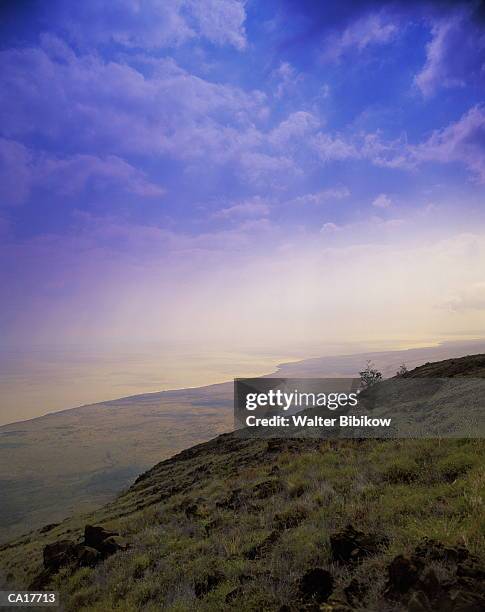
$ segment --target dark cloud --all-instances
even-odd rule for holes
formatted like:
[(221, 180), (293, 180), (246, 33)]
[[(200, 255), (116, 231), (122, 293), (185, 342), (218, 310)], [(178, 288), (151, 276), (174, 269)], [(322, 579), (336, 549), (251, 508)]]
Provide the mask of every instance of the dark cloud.
[(400, 14), (409, 13), (432, 13), (437, 15), (461, 8), (470, 10), (476, 20), (485, 22), (485, 0), (430, 0), (426, 1), (420, 0), (398, 0), (394, 1), (370, 0), (343, 0), (332, 2), (313, 0), (284, 0), (284, 4), (291, 13), (308, 20), (309, 30), (315, 32), (330, 29), (344, 27), (367, 12), (383, 10)]

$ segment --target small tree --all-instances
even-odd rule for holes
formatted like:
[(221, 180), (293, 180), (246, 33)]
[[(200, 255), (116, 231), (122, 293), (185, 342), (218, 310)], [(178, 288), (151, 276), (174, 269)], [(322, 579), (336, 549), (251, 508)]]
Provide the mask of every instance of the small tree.
[(408, 369), (405, 363), (402, 363), (399, 369), (396, 373), (397, 378), (398, 377), (401, 377), (405, 375), (408, 371)]
[(362, 390), (366, 389), (371, 387), (377, 383), (382, 380), (382, 373), (376, 369), (375, 365), (368, 359), (365, 369), (359, 372), (360, 378), (360, 385)]

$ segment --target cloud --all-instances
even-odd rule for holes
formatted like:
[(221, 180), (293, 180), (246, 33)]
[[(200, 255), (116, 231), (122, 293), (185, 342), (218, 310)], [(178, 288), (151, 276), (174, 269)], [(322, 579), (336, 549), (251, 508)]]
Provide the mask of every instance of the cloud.
[(301, 140), (303, 136), (315, 131), (319, 127), (320, 122), (316, 116), (309, 112), (303, 111), (298, 111), (290, 114), (287, 119), (283, 121), (275, 128), (271, 131), (268, 138), (269, 142), (277, 147), (282, 147), (295, 140)]
[(261, 197), (257, 196), (249, 200), (234, 204), (229, 207), (223, 208), (215, 213), (213, 217), (228, 219), (230, 218), (265, 217), (270, 214), (270, 206)]
[(270, 155), (264, 152), (248, 151), (241, 154), (238, 160), (240, 174), (254, 185), (263, 184), (274, 187), (287, 180), (289, 176), (297, 174), (301, 172), (294, 160), (287, 156), (282, 155), (278, 156)]
[(413, 144), (408, 142), (406, 134), (394, 139), (385, 139), (380, 132), (362, 133), (331, 133), (320, 131), (308, 138), (308, 143), (318, 155), (322, 163), (328, 163), (333, 161), (366, 160), (375, 166), (392, 169), (413, 170), (426, 162), (445, 164), (453, 162), (462, 163), (478, 182), (485, 183), (485, 108), (479, 105), (471, 108), (456, 121), (441, 129), (435, 130), (426, 140)]
[(325, 162), (337, 160), (344, 160), (361, 157), (359, 151), (353, 143), (346, 137), (340, 134), (332, 135), (324, 132), (320, 132), (313, 138), (312, 143), (321, 160)]
[(341, 32), (337, 32), (330, 36), (325, 46), (324, 58), (331, 61), (337, 61), (341, 59), (344, 54), (350, 51), (355, 50), (362, 52), (367, 48), (374, 45), (382, 45), (391, 42), (399, 32), (399, 28), (391, 19), (391, 17), (382, 11), (378, 13), (371, 13), (360, 18), (349, 25)]
[(485, 181), (485, 109), (481, 106), (475, 106), (463, 115), (459, 120), (443, 129), (434, 131), (427, 141), (411, 148), (411, 153), (417, 162), (437, 162), (441, 163), (462, 162), (481, 184)]
[(292, 200), (291, 203), (297, 205), (317, 205), (325, 203), (332, 200), (338, 200), (346, 198), (350, 196), (350, 192), (348, 188), (344, 186), (335, 187), (327, 189), (314, 193), (309, 193), (298, 197)]
[(144, 172), (136, 168), (117, 156), (98, 157), (93, 155), (79, 154), (68, 156), (51, 156), (41, 152), (36, 152), (17, 142), (0, 138), (0, 179), (3, 196), (0, 205), (9, 206), (24, 203), (30, 196), (32, 191), (39, 187), (59, 196), (66, 197), (77, 195), (89, 187), (98, 191), (117, 190), (126, 191), (141, 197), (160, 197), (166, 192), (163, 188), (149, 181)]
[(34, 170), (35, 180), (40, 182), (45, 186), (51, 186), (59, 193), (63, 195), (72, 195), (80, 192), (89, 186), (99, 189), (115, 188), (124, 190), (141, 197), (158, 197), (164, 195), (165, 189), (149, 181), (144, 172), (136, 168), (117, 156), (109, 156), (102, 158), (91, 155), (78, 154), (67, 158), (42, 158)]
[(386, 140), (378, 133), (330, 133), (321, 131), (317, 133), (311, 140), (311, 144), (319, 156), (322, 162), (340, 161), (356, 159), (367, 159), (376, 166), (387, 167), (399, 167), (404, 168), (409, 166), (409, 156), (406, 149), (406, 145), (401, 139), (393, 140)]
[(320, 231), (322, 233), (331, 233), (339, 231), (341, 228), (336, 224), (332, 222), (326, 222), (322, 227)]
[(385, 209), (390, 207), (392, 203), (391, 199), (386, 194), (382, 193), (376, 197), (372, 203), (373, 206), (377, 208)]
[(425, 97), (431, 96), (441, 87), (452, 87), (463, 86), (472, 79), (479, 80), (483, 75), (485, 40), (485, 34), (482, 28), (477, 26), (473, 21), (469, 11), (460, 11), (437, 21), (431, 25), (431, 41), (427, 44), (425, 65), (415, 78), (415, 83)]
[(0, 117), (4, 133), (10, 137), (42, 136), (51, 146), (62, 146), (66, 140), (80, 153), (95, 149), (97, 153), (121, 155), (128, 153), (145, 154), (169, 154), (181, 158), (197, 157), (209, 153), (229, 156), (256, 137), (252, 122), (264, 111), (265, 97), (261, 91), (246, 92), (235, 86), (214, 83), (195, 76), (182, 69), (172, 59), (148, 60), (143, 73), (126, 63), (104, 60), (95, 53), (77, 55), (58, 39), (49, 35), (43, 37), (41, 48), (11, 48), (0, 52)]
[(71, 38), (79, 44), (90, 43), (103, 43), (112, 41), (127, 47), (158, 48), (177, 46), (197, 38), (202, 38), (218, 45), (231, 45), (241, 50), (246, 46), (244, 23), (246, 16), (243, 0), (122, 0), (118, 2), (107, 0), (85, 0), (81, 3), (67, 3), (59, 1), (54, 5), (57, 10), (57, 19)]
[(430, 31), (431, 39), (426, 48), (426, 62), (415, 78), (415, 83), (425, 97), (429, 97), (442, 87), (455, 87), (484, 78), (482, 67), (485, 62), (485, 3), (481, 0), (401, 0), (385, 3), (380, 0), (365, 0), (359, 1), (345, 0), (335, 3), (310, 0), (284, 0), (287, 9), (284, 15), (285, 22), (280, 26), (284, 32), (287, 22), (297, 23), (300, 31), (291, 43), (301, 46), (323, 46), (323, 56), (329, 60), (337, 60), (350, 51), (362, 52), (372, 46), (388, 44), (398, 37), (407, 24), (425, 24)]
[(287, 61), (282, 61), (276, 70), (273, 71), (272, 76), (277, 82), (274, 94), (276, 98), (280, 98), (287, 94), (294, 94), (302, 84), (303, 79), (303, 75), (297, 72), (295, 68)]
[(22, 144), (2, 138), (0, 138), (0, 183), (2, 187), (0, 199), (0, 206), (12, 206), (22, 203), (28, 196), (30, 192), (32, 178), (31, 159), (31, 155), (28, 149)]
[(229, 44), (240, 50), (246, 48), (246, 39), (244, 25), (246, 16), (244, 7), (245, 1), (233, 0), (188, 0), (186, 4), (188, 10), (196, 21), (200, 35), (205, 37), (212, 42), (222, 45)]
[(464, 288), (458, 295), (455, 295), (447, 299), (445, 303), (445, 307), (455, 312), (474, 310), (481, 311), (485, 311), (485, 282), (480, 281), (474, 283), (469, 286)]

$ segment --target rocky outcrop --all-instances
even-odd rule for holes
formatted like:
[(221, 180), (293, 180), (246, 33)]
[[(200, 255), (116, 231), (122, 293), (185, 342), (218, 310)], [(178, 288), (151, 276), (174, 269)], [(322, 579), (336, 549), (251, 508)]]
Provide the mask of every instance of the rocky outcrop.
[(84, 538), (79, 544), (72, 540), (64, 539), (46, 545), (43, 550), (43, 570), (34, 580), (29, 588), (38, 589), (44, 588), (49, 582), (53, 575), (66, 566), (73, 570), (83, 567), (94, 567), (102, 560), (115, 553), (127, 549), (128, 545), (124, 539), (119, 537), (118, 533), (109, 531), (100, 526), (85, 525)]

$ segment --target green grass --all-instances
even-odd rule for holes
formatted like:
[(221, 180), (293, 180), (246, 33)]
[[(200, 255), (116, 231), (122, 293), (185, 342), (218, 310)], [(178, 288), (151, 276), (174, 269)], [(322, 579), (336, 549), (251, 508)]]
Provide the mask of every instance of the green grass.
[[(68, 521), (53, 531), (0, 553), (11, 583), (21, 587), (38, 571), (41, 551), (46, 542), (68, 537), (78, 537), (85, 522), (99, 522), (122, 533), (131, 542), (130, 550), (115, 555), (94, 569), (83, 569), (70, 573), (66, 570), (54, 578), (52, 586), (60, 590), (66, 610), (166, 610), (173, 611), (206, 610), (274, 610), (297, 597), (298, 580), (306, 569), (317, 566), (330, 569), (336, 579), (336, 596), (353, 577), (360, 577), (372, 585), (366, 605), (379, 607), (379, 591), (388, 561), (396, 554), (407, 552), (426, 536), (450, 544), (464, 544), (483, 559), (485, 536), (485, 444), (479, 440), (338, 441), (334, 442), (298, 441), (298, 447), (276, 453), (266, 453), (267, 442), (260, 440), (238, 440), (231, 436), (223, 436), (189, 454), (159, 465), (110, 506), (85, 518)], [(378, 532), (388, 537), (390, 545), (355, 568), (341, 567), (330, 561), (329, 535), (350, 524), (364, 531)], [(263, 545), (261, 555), (251, 558), (250, 550)], [(177, 489), (171, 496), (161, 499), (176, 483)], [(262, 482), (267, 484), (262, 499), (260, 494)], [(233, 507), (227, 505), (238, 491)], [(276, 533), (275, 541), (263, 546)], [(194, 509), (187, 517), (186, 508)]]

